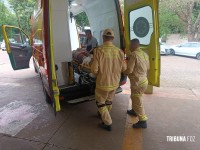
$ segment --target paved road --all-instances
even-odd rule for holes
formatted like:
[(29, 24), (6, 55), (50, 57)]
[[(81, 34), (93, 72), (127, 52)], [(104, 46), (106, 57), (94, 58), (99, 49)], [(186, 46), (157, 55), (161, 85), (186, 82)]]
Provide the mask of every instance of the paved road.
[(58, 113), (56, 117), (51, 106), (45, 103), (41, 82), (39, 76), (34, 72), (33, 65), (28, 69), (17, 71), (13, 71), (9, 63), (9, 60), (6, 52), (0, 51), (0, 125), (0, 150), (50, 150), (94, 150), (92, 149), (101, 150), (109, 150), (111, 149), (120, 150), (123, 142), (123, 137), (126, 119), (126, 111), (129, 101), (129, 95), (116, 95), (114, 107), (112, 111), (114, 124), (112, 134), (110, 134), (97, 126), (101, 122), (97, 115), (97, 110), (95, 101), (88, 102), (75, 105), (70, 105), (62, 102), (62, 111)]
[(194, 59), (196, 58), (191, 58), (179, 56), (161, 56), (161, 87), (175, 87), (191, 89), (194, 88), (200, 88), (200, 60)]

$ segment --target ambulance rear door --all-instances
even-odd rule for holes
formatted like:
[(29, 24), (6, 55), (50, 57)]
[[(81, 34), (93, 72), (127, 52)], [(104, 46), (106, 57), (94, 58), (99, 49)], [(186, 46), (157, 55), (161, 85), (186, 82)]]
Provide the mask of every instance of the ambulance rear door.
[(159, 1), (157, 0), (125, 0), (124, 3), (125, 9), (124, 7), (125, 27), (125, 32), (127, 56), (130, 54), (129, 48), (130, 40), (136, 38), (140, 40), (141, 48), (148, 53), (150, 61), (150, 69), (148, 78), (149, 80), (149, 84), (153, 86), (159, 86), (160, 84), (160, 60), (159, 39), (159, 26), (158, 11)]

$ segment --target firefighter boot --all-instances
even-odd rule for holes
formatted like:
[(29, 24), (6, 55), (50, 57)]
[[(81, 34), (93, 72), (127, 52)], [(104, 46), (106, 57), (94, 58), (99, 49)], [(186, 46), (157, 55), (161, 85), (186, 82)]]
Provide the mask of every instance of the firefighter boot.
[(102, 123), (99, 124), (99, 128), (100, 127), (108, 131), (111, 131), (112, 130), (112, 126), (111, 125), (107, 125), (102, 122)]
[(131, 126), (134, 128), (147, 128), (147, 122), (145, 121), (139, 121)]
[(127, 114), (132, 115), (130, 116), (135, 116), (136, 117), (137, 116), (136, 112), (132, 109), (131, 110), (127, 110)]

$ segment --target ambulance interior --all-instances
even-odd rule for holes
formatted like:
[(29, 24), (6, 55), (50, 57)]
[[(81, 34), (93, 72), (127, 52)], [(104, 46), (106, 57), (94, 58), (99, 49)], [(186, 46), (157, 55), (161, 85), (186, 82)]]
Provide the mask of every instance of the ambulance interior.
[[(84, 84), (90, 84), (94, 86), (95, 79), (89, 77), (89, 72), (82, 71), (77, 73), (76, 68), (72, 68), (75, 70), (70, 73), (70, 67), (68, 63), (73, 62), (72, 51), (80, 47), (76, 26), (76, 24), (72, 15), (75, 16), (81, 12), (85, 12), (88, 18), (91, 30), (93, 35), (97, 40), (99, 45), (103, 44), (102, 37), (103, 31), (107, 28), (112, 28), (115, 34), (114, 44), (119, 47), (124, 47), (121, 43), (123, 37), (120, 28), (119, 17), (121, 17), (119, 10), (119, 0), (105, 0), (107, 1), (99, 0), (59, 0), (59, 4), (56, 0), (50, 0), (52, 9), (52, 27), (54, 47), (55, 63), (57, 66), (56, 74), (57, 76), (58, 86), (62, 89), (66, 89), (70, 87), (71, 89), (70, 80), (73, 73), (74, 81)], [(62, 18), (68, 18), (67, 21)]]

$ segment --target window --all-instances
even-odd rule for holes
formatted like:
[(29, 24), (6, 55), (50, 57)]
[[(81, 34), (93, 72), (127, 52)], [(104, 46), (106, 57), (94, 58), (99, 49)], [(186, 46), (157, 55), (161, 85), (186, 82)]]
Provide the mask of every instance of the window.
[(191, 47), (196, 47), (194, 48), (199, 47), (200, 49), (200, 42), (199, 44), (197, 43), (193, 43), (192, 42)]
[(144, 45), (148, 45), (150, 44), (151, 36), (153, 32), (153, 19), (152, 10), (150, 6), (146, 6), (132, 11), (130, 12), (129, 17), (130, 23), (129, 21), (130, 33), (130, 39), (138, 38), (139, 39), (141, 44)]
[(29, 38), (25, 35), (27, 34), (25, 34), (18, 28), (13, 28), (7, 27), (9, 28), (6, 28), (7, 37), (8, 37), (10, 43), (18, 44), (23, 45), (29, 45)]
[(185, 44), (181, 44), (180, 47), (191, 47), (191, 44), (189, 43), (183, 43)]

